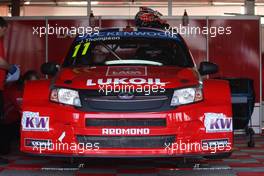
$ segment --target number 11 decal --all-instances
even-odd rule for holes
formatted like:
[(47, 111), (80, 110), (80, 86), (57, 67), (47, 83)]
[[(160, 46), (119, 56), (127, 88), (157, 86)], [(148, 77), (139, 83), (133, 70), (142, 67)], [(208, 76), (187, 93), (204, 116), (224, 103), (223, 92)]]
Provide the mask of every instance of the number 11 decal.
[[(86, 44), (85, 42), (83, 46), (84, 46), (82, 53), (82, 56), (86, 55), (87, 52), (89, 48), (90, 44), (90, 42), (86, 42)], [(75, 58), (77, 55), (80, 49), (82, 44), (79, 44), (75, 46), (74, 51), (72, 57), (73, 58)]]

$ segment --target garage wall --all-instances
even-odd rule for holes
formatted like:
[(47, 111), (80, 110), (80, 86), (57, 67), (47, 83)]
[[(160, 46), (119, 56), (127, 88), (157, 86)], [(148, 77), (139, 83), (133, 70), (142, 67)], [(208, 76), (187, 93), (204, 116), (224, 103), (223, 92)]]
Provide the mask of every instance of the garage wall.
[(209, 19), (209, 26), (228, 26), (232, 27), (232, 34), (227, 36), (225, 35), (218, 35), (215, 37), (209, 37), (209, 60), (219, 64), (220, 70), (217, 76), (222, 77), (243, 77), (250, 78), (254, 80), (254, 84), (256, 95), (257, 95), (256, 100), (259, 104), (260, 100), (260, 80), (259, 82), (260, 70), (260, 35), (259, 22), (255, 19), (214, 19)]
[(33, 32), (32, 28), (34, 27), (38, 27), (45, 26), (45, 22), (44, 18), (41, 20), (28, 20), (30, 19), (24, 20), (9, 20), (9, 28), (7, 33), (5, 37), (5, 41), (6, 57), (9, 63), (15, 63), (21, 66), (22, 72), (33, 69), (38, 70), (39, 70), (40, 66), (40, 64), (44, 62), (45, 60), (45, 38), (41, 38), (37, 36), (32, 34)]
[(252, 117), (252, 125), (256, 132), (261, 132), (262, 121), (261, 96), (261, 83), (260, 79), (261, 69), (261, 59), (260, 30), (260, 21), (253, 19), (222, 19), (216, 18), (209, 20), (209, 26), (228, 26), (232, 27), (232, 34), (227, 37), (219, 35), (213, 38), (209, 38), (209, 59), (219, 65), (221, 71), (216, 75), (220, 77), (237, 78), (249, 78), (254, 80), (254, 85), (256, 96), (256, 101), (254, 111)]
[[(264, 74), (264, 25), (262, 25), (261, 28), (261, 44), (262, 50), (261, 48), (262, 63), (261, 68), (262, 66), (262, 71), (261, 69), (262, 74), (261, 75), (262, 77), (261, 81), (262, 79), (261, 83), (262, 91), (262, 116), (264, 116), (264, 88), (263, 90), (264, 80), (263, 82)], [(264, 117), (262, 119), (262, 124), (264, 124)], [(264, 128), (263, 129), (264, 131)]]
[[(246, 17), (247, 19), (239, 17), (197, 17), (193, 18), (190, 18), (190, 26), (202, 27), (221, 26), (232, 26), (232, 34), (229, 36), (224, 36), (210, 37), (204, 34), (188, 35), (183, 35), (198, 65), (202, 61), (209, 60), (220, 65), (220, 73), (216, 77), (244, 77), (254, 79), (257, 101), (253, 116), (253, 120), (256, 132), (260, 132), (261, 120), (262, 122), (260, 107), (260, 55), (260, 44), (259, 39), (260, 37), (259, 18), (255, 17)], [(7, 48), (7, 58), (10, 63), (20, 64), (23, 72), (24, 71), (31, 69), (39, 70), (40, 66), (43, 62), (48, 60), (50, 61), (61, 62), (65, 56), (74, 36), (70, 35), (61, 36), (57, 35), (48, 35), (40, 37), (36, 35), (33, 35), (33, 27), (45, 27), (46, 23), (52, 26), (88, 26), (89, 23), (87, 17), (51, 17), (49, 18), (37, 18), (33, 19), (29, 18), (9, 18), (10, 26), (7, 36), (5, 39), (5, 45)], [(100, 23), (98, 19), (96, 23), (102, 27), (125, 26), (128, 24), (128, 20), (114, 17), (105, 17), (100, 20)], [(181, 23), (181, 17), (174, 17), (172, 18), (168, 18), (168, 22), (173, 26), (179, 26)], [(134, 23), (130, 21), (130, 26)]]
[(260, 82), (261, 86), (262, 100), (262, 108), (261, 112), (262, 116), (262, 131), (264, 131), (264, 91), (263, 87), (264, 83), (263, 77), (264, 79), (264, 26), (262, 22), (261, 29), (260, 41), (261, 45), (260, 43), (261, 47), (261, 77)]

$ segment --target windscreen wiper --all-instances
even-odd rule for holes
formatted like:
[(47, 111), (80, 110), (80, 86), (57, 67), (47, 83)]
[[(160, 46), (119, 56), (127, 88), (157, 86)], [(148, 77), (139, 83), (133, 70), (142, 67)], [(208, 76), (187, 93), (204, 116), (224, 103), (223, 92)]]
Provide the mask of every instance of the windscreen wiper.
[(123, 59), (119, 57), (116, 52), (112, 50), (109, 46), (102, 42), (99, 43), (101, 44), (113, 55), (119, 60), (121, 60)]

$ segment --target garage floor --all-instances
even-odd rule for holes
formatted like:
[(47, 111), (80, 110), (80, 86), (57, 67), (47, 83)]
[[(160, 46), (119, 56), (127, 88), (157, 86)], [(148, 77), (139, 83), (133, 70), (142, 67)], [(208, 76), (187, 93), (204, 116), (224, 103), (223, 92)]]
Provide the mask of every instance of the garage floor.
[(187, 164), (182, 161), (184, 160), (174, 159), (85, 159), (79, 160), (74, 164), (70, 164), (69, 159), (61, 158), (32, 157), (19, 153), (18, 150), (13, 152), (7, 156), (2, 156), (11, 162), (7, 165), (0, 165), (0, 176), (27, 176), (29, 175), (34, 176), (38, 175), (45, 176), (50, 176), (61, 175), (66, 176), (70, 175), (85, 176), (135, 176), (139, 175), (146, 176), (176, 176), (181, 175), (194, 176), (198, 175), (211, 176), (216, 176), (220, 175), (227, 176), (264, 176), (264, 136), (255, 136), (256, 146), (255, 148), (248, 148), (246, 144), (245, 135), (236, 136), (235, 145), (235, 151), (229, 159), (219, 160), (187, 160)]

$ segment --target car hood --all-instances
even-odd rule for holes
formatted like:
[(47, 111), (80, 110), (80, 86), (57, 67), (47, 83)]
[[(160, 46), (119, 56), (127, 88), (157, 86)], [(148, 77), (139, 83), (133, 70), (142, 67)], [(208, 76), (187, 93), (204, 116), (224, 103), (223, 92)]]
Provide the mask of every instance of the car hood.
[(189, 68), (184, 68), (173, 66), (95, 66), (93, 67), (86, 67), (66, 68), (62, 68), (55, 78), (54, 82), (54, 86), (59, 87), (65, 87), (77, 89), (98, 89), (100, 84), (101, 85), (107, 84), (110, 85), (124, 84), (129, 85), (162, 85), (166, 88), (175, 88), (193, 86), (199, 84), (199, 78), (197, 73), (195, 69)]

